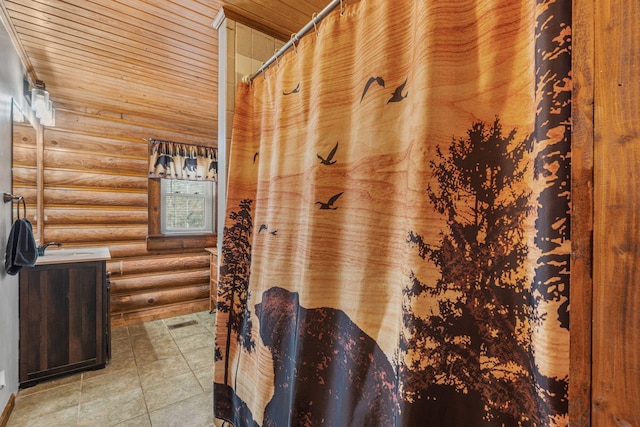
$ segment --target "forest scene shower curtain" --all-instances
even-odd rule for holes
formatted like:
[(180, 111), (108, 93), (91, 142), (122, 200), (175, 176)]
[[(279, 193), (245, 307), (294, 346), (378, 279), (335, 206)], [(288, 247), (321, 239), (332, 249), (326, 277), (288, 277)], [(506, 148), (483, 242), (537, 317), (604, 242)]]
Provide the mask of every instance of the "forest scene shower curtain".
[(568, 425), (569, 335), (571, 24), (571, 0), (460, 0), (450, 1), (363, 0), (344, 2), (251, 84), (240, 84), (233, 127), (227, 208), (216, 302), (216, 358), (214, 366), (214, 414), (221, 424), (239, 426), (557, 426)]

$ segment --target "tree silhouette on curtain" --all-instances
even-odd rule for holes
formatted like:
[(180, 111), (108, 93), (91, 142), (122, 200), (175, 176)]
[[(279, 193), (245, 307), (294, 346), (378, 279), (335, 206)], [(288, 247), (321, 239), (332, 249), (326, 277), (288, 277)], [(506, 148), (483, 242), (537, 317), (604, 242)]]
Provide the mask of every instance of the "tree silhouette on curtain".
[[(420, 257), (433, 263), (442, 275), (435, 283), (424, 283), (412, 273), (404, 292), (403, 320), (405, 329), (401, 337), (399, 369), (408, 425), (429, 413), (436, 425), (447, 420), (446, 425), (543, 425), (551, 413), (550, 396), (566, 387), (566, 382), (548, 378), (541, 382), (532, 380), (542, 378), (533, 360), (530, 337), (532, 324), (542, 315), (531, 308), (530, 278), (522, 268), (528, 252), (523, 223), (532, 210), (531, 192), (523, 182), (527, 169), (524, 155), (531, 150), (531, 137), (526, 137), (516, 143), (516, 129), (504, 135), (498, 117), (490, 126), (480, 121), (473, 123), (465, 138), (453, 139), (447, 154), (436, 148), (437, 161), (431, 164), (439, 189), (427, 188), (429, 199), (439, 214), (446, 218), (447, 230), (440, 233), (439, 247), (425, 243), (422, 236), (414, 231), (408, 233), (408, 243), (417, 249)], [(414, 313), (413, 306), (418, 297), (434, 298), (437, 304), (426, 317)], [(484, 420), (465, 419), (465, 415), (484, 413)], [(539, 384), (549, 384), (552, 390), (541, 390)]]
[(239, 211), (230, 213), (229, 218), (235, 222), (232, 226), (225, 230), (224, 239), (224, 247), (232, 249), (224, 252), (225, 260), (220, 269), (220, 277), (217, 291), (218, 295), (216, 309), (223, 313), (228, 313), (228, 323), (225, 353), (225, 384), (229, 384), (227, 376), (228, 372), (229, 355), (232, 332), (235, 332), (235, 337), (243, 349), (250, 353), (255, 347), (255, 342), (251, 335), (252, 322), (250, 317), (251, 313), (247, 305), (250, 295), (248, 288), (251, 257), (251, 237), (253, 225), (251, 213), (252, 200), (242, 200)]
[[(245, 403), (240, 400), (229, 382), (228, 375), (229, 371), (230, 353), (232, 338), (237, 340), (239, 348), (251, 353), (256, 345), (251, 333), (252, 326), (251, 313), (247, 303), (250, 298), (249, 283), (251, 259), (251, 238), (253, 227), (253, 221), (251, 213), (252, 200), (246, 199), (240, 202), (238, 211), (231, 211), (228, 218), (233, 221), (232, 225), (224, 228), (223, 245), (227, 250), (223, 252), (224, 261), (220, 266), (217, 294), (216, 311), (227, 314), (226, 338), (223, 358), (222, 350), (216, 341), (215, 350), (216, 360), (224, 359), (224, 384), (214, 384), (217, 395), (227, 396), (227, 399), (219, 399), (215, 400), (217, 416), (229, 419), (240, 419), (246, 427), (256, 425)], [(239, 369), (240, 355), (238, 355), (236, 365), (236, 376)]]

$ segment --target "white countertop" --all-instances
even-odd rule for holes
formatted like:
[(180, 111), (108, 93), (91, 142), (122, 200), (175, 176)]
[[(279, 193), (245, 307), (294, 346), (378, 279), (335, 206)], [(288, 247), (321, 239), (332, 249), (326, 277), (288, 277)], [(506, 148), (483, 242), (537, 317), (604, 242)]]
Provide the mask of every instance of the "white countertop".
[(45, 256), (38, 256), (35, 265), (55, 264), (77, 262), (81, 262), (107, 260), (111, 258), (108, 247), (89, 247), (67, 248), (60, 248), (50, 247), (45, 250)]

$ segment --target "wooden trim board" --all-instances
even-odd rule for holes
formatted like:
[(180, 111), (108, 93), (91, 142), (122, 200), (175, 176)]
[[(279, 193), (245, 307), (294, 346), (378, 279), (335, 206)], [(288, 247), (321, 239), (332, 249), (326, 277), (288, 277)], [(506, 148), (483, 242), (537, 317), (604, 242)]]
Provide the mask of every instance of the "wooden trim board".
[(0, 417), (0, 427), (5, 427), (8, 423), (11, 414), (15, 406), (15, 395), (13, 394), (12, 393)]

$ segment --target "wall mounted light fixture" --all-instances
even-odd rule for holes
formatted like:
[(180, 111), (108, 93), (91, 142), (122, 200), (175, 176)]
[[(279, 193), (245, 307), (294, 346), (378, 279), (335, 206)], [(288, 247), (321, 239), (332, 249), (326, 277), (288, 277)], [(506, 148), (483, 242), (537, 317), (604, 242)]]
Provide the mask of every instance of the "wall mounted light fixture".
[(40, 123), (45, 126), (55, 126), (55, 111), (52, 102), (49, 98), (49, 94), (44, 83), (40, 80), (36, 80), (34, 87), (31, 88), (31, 108), (35, 113), (36, 117), (40, 119)]

